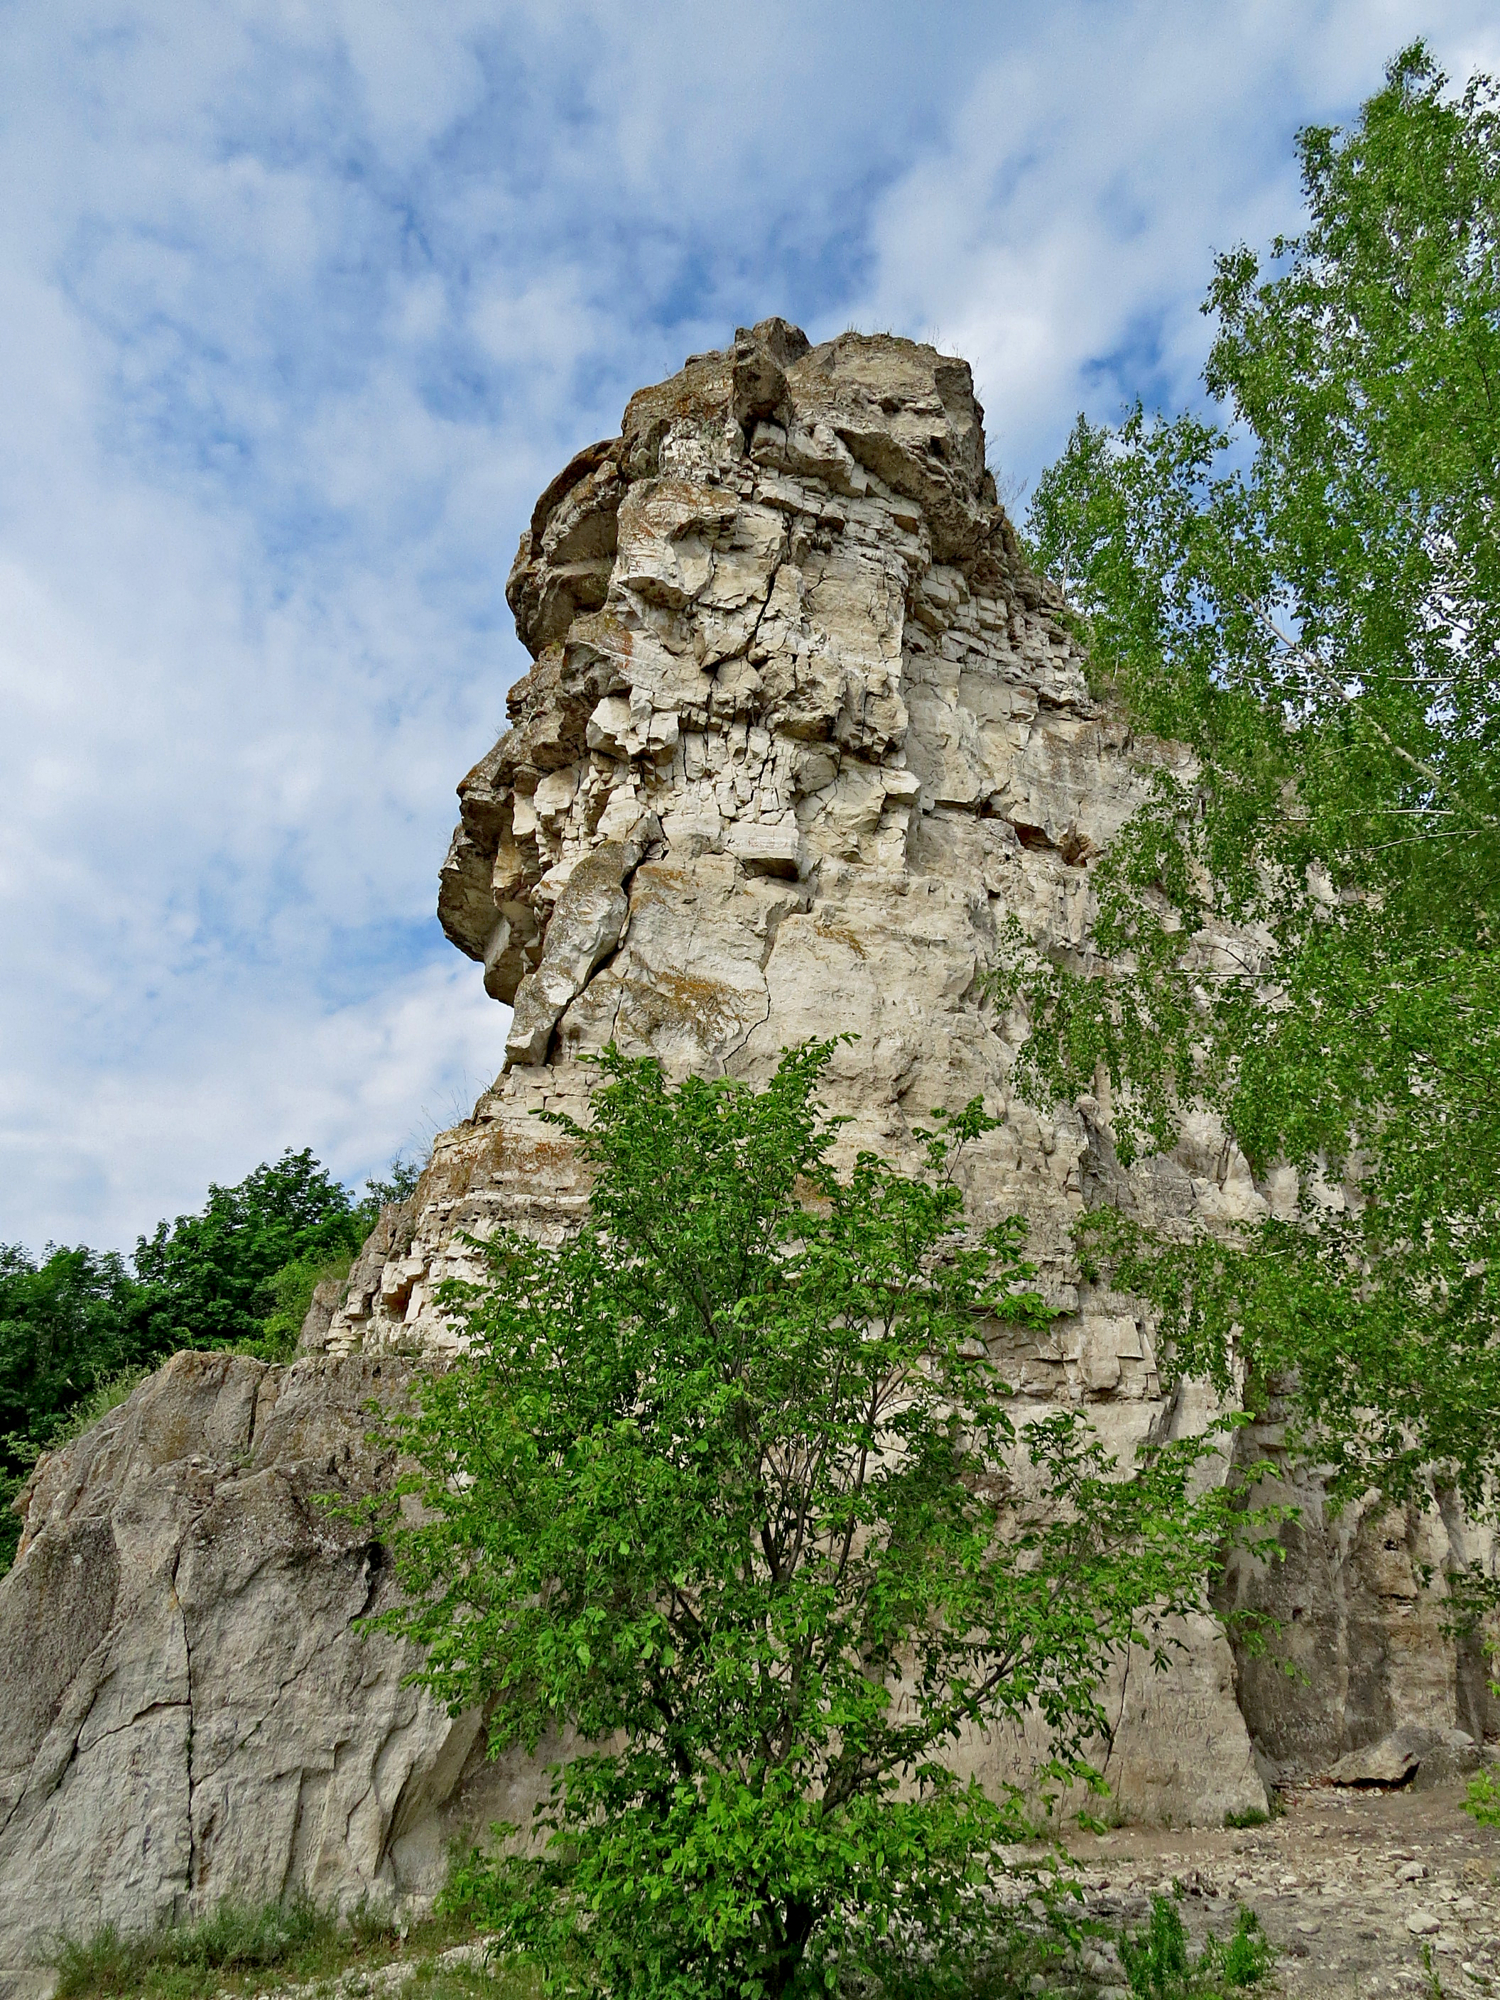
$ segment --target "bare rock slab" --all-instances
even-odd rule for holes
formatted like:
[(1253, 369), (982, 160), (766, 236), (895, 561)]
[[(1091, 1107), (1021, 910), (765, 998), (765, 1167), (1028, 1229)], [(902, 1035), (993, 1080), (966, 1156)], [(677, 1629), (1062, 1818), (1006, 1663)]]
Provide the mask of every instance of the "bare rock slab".
[(0, 1589), (0, 1905), (0, 1980), (20, 1977), (62, 1930), (84, 1936), (110, 1922), (127, 1931), (210, 1908), (226, 1897), (253, 1904), (297, 1889), (346, 1905), (371, 1892), (433, 1891), (432, 1868), (406, 1868), (401, 1840), (416, 1807), (433, 1812), (432, 1774), (446, 1766), (450, 1792), (478, 1730), (474, 1719), (456, 1721), (401, 1681), (414, 1660), (384, 1637), (363, 1638), (355, 1621), (384, 1603), (389, 1582), (378, 1544), (323, 1503), (369, 1492), (390, 1470), (366, 1442), (368, 1397), (401, 1390), (403, 1365), (379, 1358), (309, 1359), (287, 1369), (225, 1354), (181, 1354), (71, 1447), (42, 1462), (29, 1499), (23, 1550)]

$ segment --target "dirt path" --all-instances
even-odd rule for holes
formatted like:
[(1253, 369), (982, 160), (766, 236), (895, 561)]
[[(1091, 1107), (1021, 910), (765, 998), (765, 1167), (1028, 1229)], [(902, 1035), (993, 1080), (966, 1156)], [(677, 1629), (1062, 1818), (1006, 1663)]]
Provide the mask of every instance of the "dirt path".
[(1144, 1916), (1153, 1889), (1171, 1893), (1175, 1878), (1187, 1890), (1183, 1913), (1196, 1937), (1232, 1929), (1238, 1904), (1252, 1906), (1277, 1950), (1276, 1982), (1291, 2000), (1353, 2000), (1390, 1993), (1500, 1996), (1500, 1830), (1481, 1828), (1458, 1809), (1464, 1786), (1428, 1791), (1355, 1791), (1313, 1786), (1288, 1793), (1284, 1816), (1255, 1829), (1181, 1832), (1129, 1828), (1072, 1843), (1088, 1892), (1088, 1914), (1119, 1925)]

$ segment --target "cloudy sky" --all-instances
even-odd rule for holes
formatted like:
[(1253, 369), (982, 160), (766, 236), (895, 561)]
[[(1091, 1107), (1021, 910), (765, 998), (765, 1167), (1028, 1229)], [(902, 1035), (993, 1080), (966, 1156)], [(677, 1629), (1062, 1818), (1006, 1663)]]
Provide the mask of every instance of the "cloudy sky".
[(1215, 249), (1296, 227), (1295, 129), (1348, 118), (1401, 44), (1424, 33), (1453, 77), (1500, 68), (1494, 0), (933, 0), (758, 0), (757, 6), (473, 0), (0, 0), (0, 351), (0, 1240), (120, 1245), (291, 1143), (354, 1182), (458, 1117), (499, 1064), (506, 1018), (439, 932), (432, 909), (459, 776), (494, 738), (521, 656), (503, 599), (504, 574), (535, 495), (578, 445), (613, 432), (628, 393), (771, 311), (824, 338), (853, 325), (930, 337), (974, 361), (995, 460), (1020, 484), (1056, 454), (1079, 407), (1107, 417), (1134, 393), (1170, 406), (1194, 399), (1209, 330), (1197, 310)]

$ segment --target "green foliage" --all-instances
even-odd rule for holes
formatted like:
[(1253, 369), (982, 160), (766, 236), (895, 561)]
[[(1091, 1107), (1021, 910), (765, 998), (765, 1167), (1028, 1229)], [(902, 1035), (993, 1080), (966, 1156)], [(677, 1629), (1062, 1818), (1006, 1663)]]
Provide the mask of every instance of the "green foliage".
[(134, 1261), (154, 1342), (161, 1349), (257, 1339), (274, 1296), (273, 1281), (290, 1264), (352, 1259), (368, 1227), (346, 1187), (330, 1178), (308, 1150), (287, 1150), (278, 1162), (260, 1166), (233, 1188), (211, 1184), (203, 1211), (159, 1224), (152, 1239), (139, 1238)]
[(145, 1366), (124, 1369), (100, 1381), (60, 1417), (48, 1440), (48, 1450), (60, 1449), (90, 1428), (109, 1412), (123, 1404), (149, 1371)]
[(444, 1292), (470, 1343), (450, 1371), (421, 1382), (419, 1410), (395, 1422), (421, 1508), (390, 1520), (404, 1603), (378, 1622), (423, 1646), (421, 1681), (454, 1709), (487, 1708), (491, 1750), (566, 1745), (537, 1820), (541, 1851), (469, 1860), (451, 1895), (538, 1966), (549, 1989), (750, 1997), (817, 1990), (863, 1967), (892, 1991), (954, 1986), (1014, 1920), (1002, 1895), (1028, 1822), (1022, 1798), (956, 1782), (940, 1760), (964, 1731), (1041, 1717), (1053, 1733), (1052, 1785), (1092, 1778), (1084, 1752), (1109, 1727), (1096, 1692), (1107, 1659), (1134, 1640), (1164, 1659), (1168, 1614), (1201, 1603), (1202, 1581), (1229, 1528), (1233, 1498), (1215, 1483), (1192, 1495), (1204, 1441), (1148, 1451), (1127, 1477), (1073, 1413), (1014, 1425), (984, 1337), (1000, 1323), (1044, 1324), (1016, 1220), (970, 1241), (952, 1168), (962, 1144), (993, 1125), (976, 1102), (927, 1133), (927, 1172), (909, 1178), (867, 1152), (842, 1176), (829, 1163), (835, 1128), (815, 1102), (832, 1043), (790, 1051), (763, 1094), (726, 1079), (668, 1085), (656, 1063), (605, 1052), (587, 1129), (556, 1115), (593, 1170), (589, 1215), (579, 1233), (555, 1248), (504, 1232), (485, 1245), (489, 1282)]
[(1175, 2000), (1185, 1989), (1189, 1973), (1189, 1941), (1180, 1915), (1171, 1899), (1156, 1893), (1152, 1898), (1149, 1923), (1145, 1935), (1132, 1939), (1128, 1933), (1121, 1933), (1120, 1954), (1132, 1991), (1144, 2000)]
[(310, 1943), (333, 1929), (334, 1920), (307, 1900), (245, 1909), (227, 1903), (202, 1921), (122, 1938), (113, 1927), (106, 1927), (85, 1943), (66, 1942), (57, 1955), (59, 2000), (86, 1993), (137, 1991), (148, 1969), (167, 1968), (201, 1971), (234, 1971), (280, 1967)]
[(1479, 1773), (1470, 1780), (1462, 1809), (1473, 1817), (1480, 1825), (1500, 1827), (1500, 1781), (1493, 1770), (1487, 1770)]
[(261, 1323), (258, 1337), (252, 1342), (239, 1343), (241, 1349), (273, 1362), (291, 1361), (317, 1285), (346, 1278), (353, 1262), (353, 1251), (330, 1256), (317, 1250), (308, 1255), (292, 1259), (271, 1277), (266, 1287), (274, 1304), (271, 1311)]
[(1179, 1366), (1227, 1380), (1237, 1354), (1256, 1385), (1296, 1386), (1300, 1440), (1335, 1472), (1336, 1498), (1378, 1485), (1398, 1500), (1419, 1495), (1432, 1470), (1481, 1510), (1500, 1470), (1500, 1127), (1492, 1113), (1500, 1092), (1500, 598), (1500, 127), (1493, 83), (1479, 77), (1455, 100), (1420, 44), (1399, 55), (1353, 130), (1300, 135), (1308, 227), (1262, 262), (1246, 248), (1221, 257), (1207, 307), (1219, 324), (1206, 379), (1232, 422), (1148, 419), (1138, 407), (1117, 430), (1080, 420), (1065, 455), (1040, 481), (1028, 526), (1038, 551), (1084, 612), (1096, 675), (1142, 726), (1189, 745), (1195, 764), (1166, 773), (1095, 874), (1099, 917), (1086, 954), (1053, 964), (1013, 935), (996, 990), (1030, 1015), (1022, 1082), (1036, 1098), (1093, 1095), (1123, 1161), (1174, 1144), (1183, 1112), (1198, 1104), (1217, 1110), (1258, 1173), (1294, 1168), (1280, 1217), (1211, 1243), (1182, 1243), (1106, 1215), (1090, 1219), (1085, 1257), (1158, 1305)]
[(135, 1287), (119, 1255), (55, 1247), (40, 1264), (15, 1245), (0, 1247), (0, 1434), (44, 1435), (60, 1414), (99, 1380), (137, 1362), (140, 1340), (134, 1311)]
[(133, 1272), (118, 1254), (52, 1246), (39, 1261), (17, 1245), (0, 1245), (0, 1570), (13, 1559), (20, 1528), (12, 1506), (40, 1452), (59, 1447), (124, 1397), (150, 1366), (177, 1348), (225, 1345), (276, 1362), (290, 1359), (317, 1282), (344, 1277), (384, 1203), (407, 1199), (421, 1174), (416, 1163), (394, 1160), (388, 1179), (370, 1179), (360, 1200), (325, 1172), (309, 1151), (286, 1151), (278, 1162), (263, 1164), (234, 1187), (211, 1186), (202, 1211), (160, 1224), (151, 1238), (139, 1238)]
[(357, 1210), (365, 1222), (366, 1233), (374, 1224), (382, 1207), (390, 1204), (404, 1202), (415, 1192), (423, 1170), (422, 1163), (398, 1157), (391, 1161), (388, 1178), (371, 1177), (365, 1184), (365, 1195)]
[(54, 1248), (38, 1263), (19, 1246), (0, 1246), (0, 1571), (13, 1559), (21, 1527), (13, 1506), (40, 1451), (64, 1440), (74, 1410), (98, 1400), (98, 1415), (118, 1399), (100, 1386), (138, 1377), (144, 1349), (135, 1307), (136, 1289), (120, 1257), (79, 1248)]
[(1143, 1935), (1120, 1934), (1119, 1949), (1131, 1992), (1142, 2000), (1215, 2000), (1216, 1995), (1256, 1985), (1271, 1969), (1270, 1945), (1252, 1911), (1242, 1907), (1229, 1939), (1209, 1938), (1202, 1953), (1194, 1955), (1180, 1914), (1173, 1900), (1158, 1894), (1152, 1895), (1150, 1919)]

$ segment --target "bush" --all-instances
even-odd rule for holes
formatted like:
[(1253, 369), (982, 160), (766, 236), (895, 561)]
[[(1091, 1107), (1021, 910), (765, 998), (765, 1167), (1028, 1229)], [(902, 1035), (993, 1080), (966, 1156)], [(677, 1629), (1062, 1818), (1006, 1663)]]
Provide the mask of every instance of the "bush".
[(1471, 1779), (1462, 1809), (1483, 1826), (1500, 1826), (1500, 1781), (1493, 1770), (1481, 1772)]
[(1051, 1730), (1053, 1787), (1092, 1779), (1084, 1751), (1109, 1728), (1097, 1692), (1109, 1660), (1135, 1641), (1164, 1656), (1166, 1615), (1202, 1603), (1202, 1583), (1232, 1522), (1223, 1488), (1188, 1497), (1202, 1441), (1145, 1452), (1127, 1477), (1071, 1412), (1016, 1426), (985, 1339), (1004, 1324), (1046, 1325), (1015, 1219), (972, 1241), (954, 1175), (960, 1150), (994, 1126), (977, 1101), (928, 1132), (926, 1172), (910, 1177), (866, 1153), (842, 1176), (829, 1163), (835, 1128), (814, 1101), (832, 1044), (790, 1051), (764, 1093), (726, 1079), (668, 1085), (658, 1065), (606, 1051), (587, 1129), (558, 1116), (593, 1171), (589, 1217), (557, 1248), (504, 1232), (485, 1245), (490, 1281), (444, 1292), (470, 1343), (451, 1369), (419, 1383), (419, 1411), (394, 1420), (422, 1509), (389, 1520), (406, 1600), (379, 1621), (425, 1647), (421, 1678), (445, 1704), (489, 1710), (491, 1751), (572, 1739), (537, 1816), (542, 1852), (469, 1862), (453, 1894), (555, 1985), (610, 1992), (754, 1996), (818, 1990), (856, 1972), (930, 1993), (957, 1981), (1013, 1934), (1018, 1843), (1032, 1831), (1021, 1795), (958, 1782), (943, 1761), (964, 1734), (1000, 1723)]
[(288, 1362), (294, 1357), (300, 1332), (312, 1302), (314, 1291), (321, 1282), (346, 1279), (353, 1264), (353, 1253), (334, 1255), (315, 1253), (290, 1261), (268, 1281), (267, 1289), (274, 1301), (273, 1309), (262, 1323), (260, 1334), (254, 1341), (241, 1343), (242, 1349), (270, 1362)]
[(1226, 1941), (1210, 1937), (1202, 1953), (1194, 1957), (1180, 1912), (1168, 1897), (1153, 1894), (1149, 1922), (1143, 1935), (1121, 1934), (1119, 1950), (1132, 1993), (1140, 2000), (1214, 2000), (1223, 1992), (1243, 1989), (1258, 1983), (1270, 1970), (1271, 1950), (1257, 1919), (1249, 1909), (1240, 1909), (1235, 1929)]

